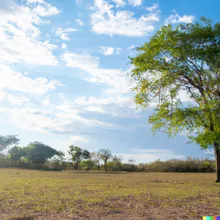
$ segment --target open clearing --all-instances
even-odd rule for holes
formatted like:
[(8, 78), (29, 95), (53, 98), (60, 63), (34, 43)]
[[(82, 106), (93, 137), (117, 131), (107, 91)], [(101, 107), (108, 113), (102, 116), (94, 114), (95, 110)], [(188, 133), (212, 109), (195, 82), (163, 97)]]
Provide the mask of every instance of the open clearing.
[(60, 219), (108, 219), (124, 219), (128, 220), (151, 219), (202, 219), (201, 216), (210, 215), (220, 215), (220, 185), (215, 182), (215, 174), (179, 173), (131, 173), (115, 174), (93, 173), (55, 172), (15, 169), (0, 169), (0, 219), (14, 219), (18, 220), (23, 219), (27, 220), (40, 219), (47, 219), (51, 220)]

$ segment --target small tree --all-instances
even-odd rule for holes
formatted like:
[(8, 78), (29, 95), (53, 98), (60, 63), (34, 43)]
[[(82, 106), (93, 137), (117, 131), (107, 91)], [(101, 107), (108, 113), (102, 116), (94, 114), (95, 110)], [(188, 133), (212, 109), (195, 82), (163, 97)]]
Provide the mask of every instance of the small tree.
[(121, 171), (122, 167), (122, 162), (123, 158), (120, 156), (116, 156), (116, 155), (112, 157), (111, 165), (113, 170), (120, 171)]
[(97, 165), (97, 169), (100, 170), (100, 158), (101, 160), (99, 153), (95, 152), (92, 152), (91, 154), (91, 158)]
[(112, 156), (112, 154), (110, 150), (108, 149), (102, 149), (97, 153), (101, 156), (100, 157), (104, 162), (104, 167), (106, 173), (107, 171), (107, 162)]
[(90, 155), (90, 152), (81, 148), (77, 146), (71, 145), (69, 148), (68, 154), (69, 153), (70, 155), (72, 160), (75, 164), (75, 169), (78, 170), (79, 166), (79, 164), (82, 160), (87, 159), (89, 159)]

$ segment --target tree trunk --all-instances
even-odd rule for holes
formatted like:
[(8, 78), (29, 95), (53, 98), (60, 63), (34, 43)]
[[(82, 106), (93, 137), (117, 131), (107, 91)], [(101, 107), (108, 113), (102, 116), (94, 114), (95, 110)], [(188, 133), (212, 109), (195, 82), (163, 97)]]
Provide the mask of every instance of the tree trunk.
[(220, 148), (219, 144), (215, 143), (214, 142), (214, 147), (216, 162), (216, 172), (217, 178), (216, 182), (220, 182)]
[(107, 174), (107, 161), (105, 159), (104, 163), (105, 171)]
[(78, 162), (76, 162), (75, 165), (75, 170), (78, 170)]
[(98, 160), (98, 170), (100, 170), (100, 165)]

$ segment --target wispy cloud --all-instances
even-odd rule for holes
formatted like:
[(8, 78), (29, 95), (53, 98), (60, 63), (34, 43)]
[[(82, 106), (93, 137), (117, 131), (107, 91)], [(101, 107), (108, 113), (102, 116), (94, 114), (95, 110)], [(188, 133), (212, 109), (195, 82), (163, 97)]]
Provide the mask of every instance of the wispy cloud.
[(77, 31), (77, 29), (73, 28), (65, 28), (67, 29), (63, 28), (58, 28), (56, 32), (56, 35), (60, 36), (61, 39), (67, 41), (69, 41), (70, 40), (69, 35), (69, 33)]
[(30, 94), (41, 95), (46, 93), (51, 90), (55, 89), (57, 86), (61, 86), (62, 85), (58, 80), (54, 79), (48, 81), (48, 79), (44, 78), (37, 78), (33, 79), (29, 77), (28, 77), (21, 73), (13, 70), (13, 69), (8, 66), (4, 65), (0, 65), (0, 89), (4, 89), (5, 88)]
[(107, 85), (111, 87), (105, 91), (106, 93), (111, 94), (115, 93), (116, 94), (122, 94), (129, 93), (131, 88), (128, 81), (127, 76), (127, 72), (119, 69), (109, 69), (101, 68), (100, 65), (100, 60), (98, 57), (94, 57), (88, 54), (79, 54), (67, 52), (62, 55), (62, 58), (65, 62), (67, 67), (78, 68), (90, 74), (90, 75), (91, 76), (84, 79), (90, 82), (106, 84)]
[(127, 161), (131, 159), (135, 160), (135, 162), (136, 164), (141, 163), (147, 163), (155, 161), (159, 159), (162, 161), (168, 160), (171, 159), (183, 159), (186, 157), (183, 155), (177, 154), (174, 152), (170, 150), (160, 149), (154, 150), (156, 149), (134, 149), (132, 151), (134, 152), (130, 153), (117, 153), (118, 156), (122, 156), (124, 162), (129, 162)]
[(84, 24), (84, 22), (80, 19), (76, 19), (75, 21), (78, 25), (83, 26)]

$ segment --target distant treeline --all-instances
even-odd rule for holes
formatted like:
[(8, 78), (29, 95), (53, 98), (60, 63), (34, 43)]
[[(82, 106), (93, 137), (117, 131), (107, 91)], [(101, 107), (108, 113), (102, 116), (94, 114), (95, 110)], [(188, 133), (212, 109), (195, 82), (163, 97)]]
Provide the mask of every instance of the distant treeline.
[[(176, 160), (176, 159), (165, 161), (157, 161), (149, 163), (131, 164), (133, 163), (121, 163), (110, 161), (107, 163), (108, 171), (111, 172), (118, 171), (123, 172), (215, 172), (215, 161), (207, 159), (198, 159), (188, 158), (184, 160)], [(21, 160), (17, 161), (11, 159), (5, 156), (0, 155), (0, 168), (11, 168), (9, 167), (32, 169), (49, 170), (54, 171), (71, 170), (75, 170), (75, 164), (71, 162), (62, 161), (57, 158), (52, 158), (54, 159), (49, 160), (42, 164), (27, 163)], [(98, 171), (102, 172), (105, 171), (104, 163), (103, 165), (102, 163), (98, 169), (98, 165), (89, 161), (83, 161), (79, 163), (78, 170), (83, 171)]]
[(184, 160), (176, 160), (176, 159), (165, 161), (158, 160), (154, 162), (148, 163), (135, 164), (135, 160), (131, 158), (127, 163), (123, 163), (123, 158), (119, 156), (114, 156), (109, 149), (101, 149), (96, 152), (90, 152), (87, 150), (74, 145), (69, 146), (69, 150), (68, 153), (71, 159), (71, 162), (66, 159), (64, 153), (56, 150), (51, 147), (40, 142), (32, 142), (24, 147), (18, 146), (19, 139), (13, 135), (6, 136), (0, 136), (0, 168), (8, 168), (13, 167), (30, 169), (51, 170), (57, 171), (68, 170), (95, 171), (116, 172), (114, 171), (125, 172), (215, 172), (215, 168), (216, 166), (215, 161), (207, 159), (197, 159), (189, 157)]

